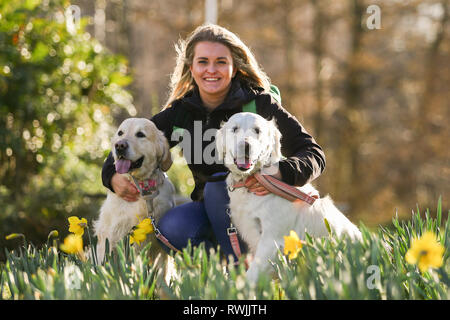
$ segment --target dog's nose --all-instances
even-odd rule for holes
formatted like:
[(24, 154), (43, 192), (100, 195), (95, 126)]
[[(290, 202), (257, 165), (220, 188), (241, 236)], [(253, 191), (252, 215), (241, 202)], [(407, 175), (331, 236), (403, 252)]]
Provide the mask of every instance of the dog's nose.
[(128, 148), (128, 144), (126, 140), (119, 140), (115, 145), (116, 154), (119, 156), (124, 156), (126, 151)]

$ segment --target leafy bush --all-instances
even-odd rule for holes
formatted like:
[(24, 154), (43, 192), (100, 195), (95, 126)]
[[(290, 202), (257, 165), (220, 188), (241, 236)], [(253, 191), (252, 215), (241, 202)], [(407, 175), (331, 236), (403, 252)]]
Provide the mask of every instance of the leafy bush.
[[(96, 212), (104, 192), (100, 178), (101, 165), (109, 149), (114, 114), (136, 114), (131, 95), (123, 88), (131, 82), (125, 58), (110, 53), (85, 30), (87, 19), (81, 19), (78, 28), (68, 28), (65, 11), (70, 3), (62, 0), (44, 1), (39, 0), (27, 1), (0, 0), (0, 206), (2, 210), (0, 218), (0, 233), (7, 233), (20, 228), (29, 238), (39, 242), (44, 241), (48, 227), (61, 227), (68, 214), (91, 216)], [(1, 239), (0, 245), (6, 245)]]

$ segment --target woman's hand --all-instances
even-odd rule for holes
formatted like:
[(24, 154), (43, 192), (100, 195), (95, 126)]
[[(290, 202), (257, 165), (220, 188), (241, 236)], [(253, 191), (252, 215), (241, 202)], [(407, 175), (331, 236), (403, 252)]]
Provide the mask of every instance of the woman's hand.
[[(244, 183), (245, 186), (248, 190), (256, 195), (263, 196), (268, 194), (271, 193), (271, 192), (258, 182), (256, 178), (252, 175), (253, 176), (248, 177)], [(281, 173), (278, 168), (278, 171), (274, 174), (272, 176), (278, 179), (281, 179)]]
[(138, 200), (140, 193), (136, 186), (132, 183), (129, 181), (127, 177), (121, 174), (117, 173), (115, 173), (112, 178), (111, 181), (111, 185), (116, 194), (123, 199), (130, 202), (133, 202)]
[(256, 195), (262, 196), (271, 193), (265, 187), (260, 184), (259, 183), (253, 175), (249, 177), (248, 177), (245, 182), (244, 184), (245, 186), (248, 190)]

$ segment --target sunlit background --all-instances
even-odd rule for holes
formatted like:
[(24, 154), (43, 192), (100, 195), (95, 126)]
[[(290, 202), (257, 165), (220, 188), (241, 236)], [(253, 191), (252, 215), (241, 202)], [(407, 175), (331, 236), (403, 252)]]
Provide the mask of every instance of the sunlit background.
[[(67, 233), (67, 217), (75, 215), (93, 220), (107, 192), (101, 183), (101, 166), (110, 149), (110, 138), (119, 122), (130, 116), (149, 117), (158, 112), (168, 96), (169, 77), (175, 65), (175, 43), (206, 21), (214, 21), (236, 33), (252, 50), (270, 78), (280, 89), (284, 107), (300, 121), (324, 149), (327, 160), (326, 171), (314, 182), (322, 194), (331, 194), (338, 206), (354, 221), (370, 226), (389, 224), (393, 216), (408, 218), (412, 210), (429, 208), (434, 215), (438, 200), (442, 196), (444, 212), (448, 210), (450, 167), (449, 139), (450, 28), (448, 1), (268, 0), (234, 1), (176, 0), (88, 0), (80, 1), (46, 0), (0, 0), (0, 248), (16, 245), (3, 239), (10, 232), (24, 233), (29, 240), (37, 244), (45, 242), (48, 233), (54, 228)], [(193, 180), (178, 150), (172, 150), (176, 161), (169, 173), (180, 194), (188, 196), (193, 187)], [(368, 8), (374, 5), (379, 9), (378, 22)]]

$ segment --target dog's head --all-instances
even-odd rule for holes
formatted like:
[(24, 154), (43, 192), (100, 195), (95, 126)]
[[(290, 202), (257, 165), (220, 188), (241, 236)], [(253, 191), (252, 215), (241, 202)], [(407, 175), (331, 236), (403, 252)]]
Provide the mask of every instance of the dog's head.
[(159, 131), (153, 122), (144, 118), (129, 118), (122, 122), (116, 132), (112, 140), (112, 151), (115, 162), (116, 171), (119, 173), (126, 173), (131, 172), (138, 177), (145, 178), (155, 170), (159, 166), (163, 171), (167, 171), (170, 167), (172, 163), (172, 159), (167, 140), (161, 131)]
[(281, 158), (281, 134), (276, 126), (274, 118), (269, 121), (254, 113), (242, 112), (234, 115), (216, 132), (216, 149), (218, 159), (223, 162), (233, 175), (241, 177), (245, 177), (253, 174), (259, 171), (267, 170), (266, 174), (274, 174), (273, 168), (277, 165)]

